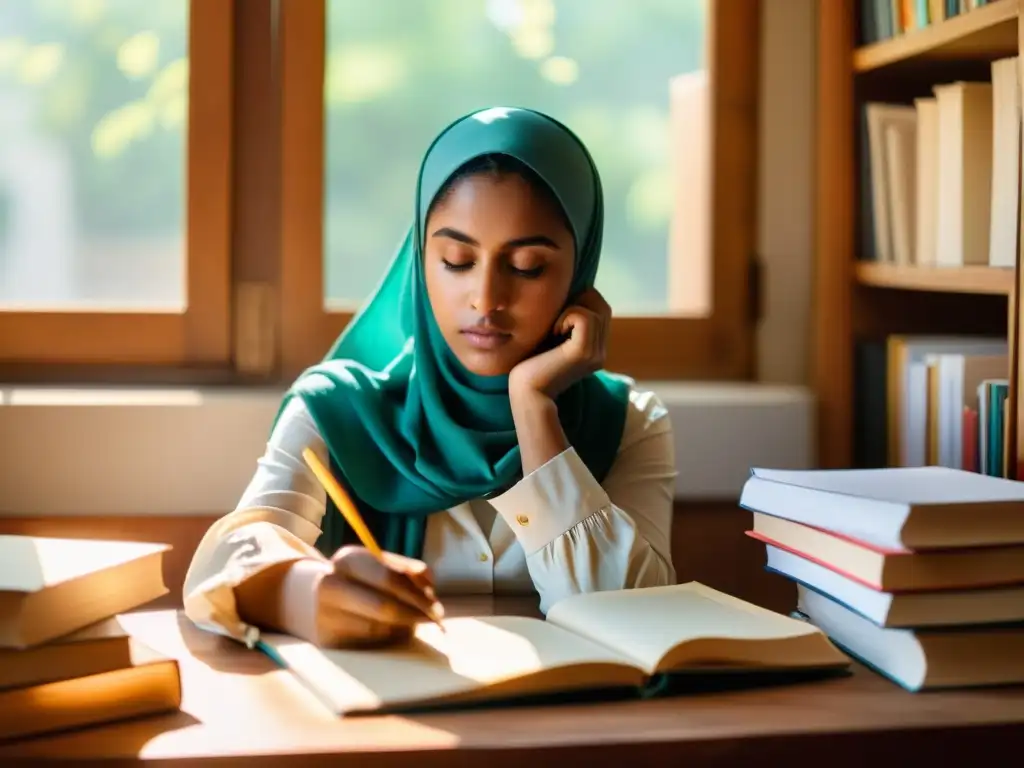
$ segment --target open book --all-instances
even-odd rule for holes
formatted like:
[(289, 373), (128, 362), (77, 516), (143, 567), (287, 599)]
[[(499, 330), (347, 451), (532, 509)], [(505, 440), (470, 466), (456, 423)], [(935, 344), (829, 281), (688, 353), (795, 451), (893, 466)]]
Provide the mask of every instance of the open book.
[(259, 647), (314, 691), (337, 714), (374, 713), (442, 705), (476, 703), (590, 689), (643, 688), (659, 673), (694, 671), (827, 669), (847, 666), (849, 661), (816, 626), (760, 608), (695, 582), (678, 585), (575, 595), (557, 602), (548, 612), (547, 620), (510, 616), (445, 619), (446, 633), (433, 623), (420, 624), (409, 644), (373, 650), (326, 650), (286, 635), (264, 634)]

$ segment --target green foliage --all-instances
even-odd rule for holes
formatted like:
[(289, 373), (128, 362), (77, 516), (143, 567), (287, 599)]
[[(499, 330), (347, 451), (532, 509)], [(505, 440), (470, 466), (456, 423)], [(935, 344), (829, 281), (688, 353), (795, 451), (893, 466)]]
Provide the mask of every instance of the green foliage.
[[(671, 76), (700, 68), (703, 56), (704, 0), (327, 0), (325, 268), (330, 299), (359, 300), (374, 287), (411, 217), (416, 167), (431, 138), (454, 118), (477, 108), (499, 104), (528, 106), (552, 113), (579, 133), (596, 158), (606, 190), (605, 256), (598, 283), (620, 311), (666, 304), (666, 235), (671, 200), (668, 182), (668, 82)], [(182, 227), (185, 180), (188, 0), (0, 0), (0, 112), (0, 139), (10, 146), (26, 133), (61, 144), (71, 164), (82, 234), (176, 234)]]
[(68, 156), (75, 186), (73, 192), (83, 234), (178, 233), (182, 226), (185, 169), (184, 156), (187, 91), (187, 0), (0, 0), (0, 96), (10, 117), (0, 125), (0, 139), (12, 147), (26, 134), (59, 144)]
[[(332, 299), (359, 300), (375, 286), (412, 214), (415, 175), (422, 155), (433, 136), (455, 118), (474, 109), (498, 104), (534, 107), (563, 120), (579, 134), (594, 154), (605, 186), (607, 208), (604, 257), (598, 284), (619, 311), (667, 305), (667, 227), (672, 195), (668, 182), (668, 79), (701, 67), (705, 24), (702, 0), (374, 0), (328, 0), (328, 63), (325, 97), (327, 101), (325, 262), (328, 294)], [(576, 63), (576, 80), (567, 85), (544, 78), (545, 59), (562, 56)], [(501, 27), (501, 19), (520, 23)]]

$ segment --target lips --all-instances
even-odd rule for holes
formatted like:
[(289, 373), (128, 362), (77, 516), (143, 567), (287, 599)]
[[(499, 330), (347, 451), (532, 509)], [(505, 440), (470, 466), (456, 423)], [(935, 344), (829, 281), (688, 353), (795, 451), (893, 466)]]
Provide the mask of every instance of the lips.
[(512, 337), (509, 333), (498, 331), (492, 329), (471, 328), (460, 331), (461, 333), (471, 346), (478, 349), (485, 350), (491, 350), (499, 348), (510, 341)]

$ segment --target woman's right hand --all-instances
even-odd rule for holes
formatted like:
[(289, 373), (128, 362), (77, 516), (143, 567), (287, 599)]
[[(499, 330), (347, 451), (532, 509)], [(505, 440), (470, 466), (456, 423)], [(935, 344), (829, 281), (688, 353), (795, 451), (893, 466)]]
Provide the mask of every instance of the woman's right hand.
[(443, 610), (434, 593), (431, 574), (423, 562), (384, 552), (385, 563), (381, 563), (365, 547), (347, 546), (339, 550), (329, 561), (301, 560), (291, 564), (282, 586), (280, 614), (286, 631), (323, 647), (346, 647), (389, 644), (409, 639), (415, 624), (443, 617)]

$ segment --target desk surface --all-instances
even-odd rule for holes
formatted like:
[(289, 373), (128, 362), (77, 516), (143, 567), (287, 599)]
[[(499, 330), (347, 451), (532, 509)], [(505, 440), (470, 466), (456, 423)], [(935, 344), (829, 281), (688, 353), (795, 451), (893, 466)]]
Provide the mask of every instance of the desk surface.
[[(166, 765), (313, 766), (329, 764), (344, 755), (344, 766), (476, 766), (564, 764), (568, 757), (595, 765), (654, 764), (773, 764), (799, 757), (801, 764), (827, 759), (831, 767), (881, 758), (894, 765), (900, 751), (919, 763), (931, 758), (939, 763), (1024, 746), (1024, 687), (910, 694), (859, 666), (850, 677), (748, 690), (688, 695), (658, 700), (511, 708), (452, 713), (343, 719), (332, 716), (301, 684), (259, 652), (199, 630), (174, 610), (133, 614), (125, 618), (133, 632), (156, 649), (180, 659), (183, 685), (182, 712), (0, 746), (0, 765), (11, 766), (44, 758), (96, 765)], [(535, 607), (518, 600), (484, 599), (445, 602), (450, 614), (536, 613)]]

